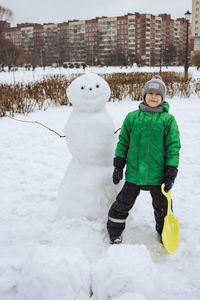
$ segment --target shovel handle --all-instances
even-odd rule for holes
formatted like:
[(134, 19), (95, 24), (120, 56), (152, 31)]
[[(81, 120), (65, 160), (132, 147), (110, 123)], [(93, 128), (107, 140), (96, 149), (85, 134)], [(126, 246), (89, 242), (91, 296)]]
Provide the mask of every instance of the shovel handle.
[(161, 186), (161, 190), (164, 196), (167, 198), (168, 202), (168, 207), (167, 214), (171, 213), (172, 212), (171, 207), (171, 190), (170, 190), (167, 192), (166, 193), (164, 189), (165, 185), (164, 182)]

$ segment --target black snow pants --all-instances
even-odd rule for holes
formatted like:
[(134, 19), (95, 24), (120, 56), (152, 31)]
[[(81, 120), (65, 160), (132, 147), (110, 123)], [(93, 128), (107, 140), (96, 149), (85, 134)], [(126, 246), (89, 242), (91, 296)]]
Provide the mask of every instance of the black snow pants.
[[(117, 194), (116, 200), (112, 205), (109, 211), (108, 217), (107, 228), (110, 238), (112, 238), (120, 236), (125, 228), (126, 217), (128, 217), (129, 211), (133, 206), (136, 200), (136, 199), (140, 192), (141, 187), (133, 183), (125, 182), (124, 186), (118, 195)], [(167, 213), (168, 202), (166, 197), (162, 194), (161, 190), (161, 186), (155, 185), (157, 186), (148, 186), (152, 199), (152, 204), (153, 206), (156, 225), (156, 230), (160, 235), (162, 232), (164, 222), (164, 218)]]

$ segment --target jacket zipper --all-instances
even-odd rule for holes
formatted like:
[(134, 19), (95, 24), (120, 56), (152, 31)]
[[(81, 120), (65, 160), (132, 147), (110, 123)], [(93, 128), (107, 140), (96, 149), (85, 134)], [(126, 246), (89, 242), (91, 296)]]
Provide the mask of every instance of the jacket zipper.
[[(142, 128), (141, 126), (139, 136), (138, 142), (139, 140), (139, 145), (137, 155), (137, 169), (139, 172), (139, 165), (140, 157), (140, 153), (141, 139), (141, 135), (143, 130), (143, 126)], [(142, 122), (143, 124), (144, 115), (143, 113)], [(137, 176), (138, 178), (138, 175)]]
[(145, 184), (146, 186), (148, 174), (149, 170), (149, 166), (148, 164), (149, 160), (150, 144), (151, 136), (152, 128), (153, 118), (155, 113), (153, 113), (152, 116), (149, 130), (148, 143), (147, 154), (146, 158), (147, 157), (146, 161), (147, 163), (147, 167), (145, 180)]

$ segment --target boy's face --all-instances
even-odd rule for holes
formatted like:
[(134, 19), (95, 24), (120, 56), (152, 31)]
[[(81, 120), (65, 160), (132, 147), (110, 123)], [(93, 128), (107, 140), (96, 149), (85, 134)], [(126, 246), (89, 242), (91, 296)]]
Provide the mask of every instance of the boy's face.
[(146, 102), (148, 106), (153, 107), (153, 108), (159, 106), (161, 104), (162, 100), (162, 99), (161, 95), (155, 92), (150, 92), (146, 94), (145, 99)]

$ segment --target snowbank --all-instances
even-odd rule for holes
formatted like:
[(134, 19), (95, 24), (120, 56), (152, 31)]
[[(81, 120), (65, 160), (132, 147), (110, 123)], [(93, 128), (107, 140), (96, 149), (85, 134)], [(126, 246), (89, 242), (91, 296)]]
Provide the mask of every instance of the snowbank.
[(31, 252), (25, 259), (19, 276), (19, 280), (17, 284), (17, 300), (53, 300), (57, 299), (62, 300), (76, 300), (74, 299), (89, 300), (90, 286), (89, 265), (87, 261), (84, 257), (81, 250), (73, 248), (61, 249), (45, 246), (39, 246)]
[[(44, 71), (43, 68), (37, 68), (33, 71), (26, 71), (22, 68), (19, 68), (19, 70), (14, 72), (0, 72), (0, 82), (2, 83), (33, 82), (31, 81), (42, 80), (46, 76), (63, 75), (69, 78), (72, 74), (98, 73), (96, 74), (115, 73), (119, 73), (142, 72), (159, 72), (161, 68), (157, 67), (139, 67), (135, 66), (127, 67), (129, 68), (113, 66), (103, 67), (87, 67), (85, 71), (81, 68), (79, 69), (74, 69), (56, 68), (46, 67)], [(170, 67), (166, 67), (162, 66), (162, 72), (180, 72), (184, 73), (184, 67), (176, 67), (178, 66)], [(189, 67), (189, 73), (196, 79), (200, 77), (200, 71), (197, 71), (196, 67)]]
[(152, 261), (151, 255), (147, 249), (144, 245), (121, 245), (114, 245), (109, 247), (106, 253), (97, 263), (92, 273), (92, 289), (95, 296), (97, 300), (106, 299), (121, 299), (124, 293), (136, 293), (148, 296), (150, 300), (155, 286), (154, 282), (156, 273), (156, 269), (155, 265)]

